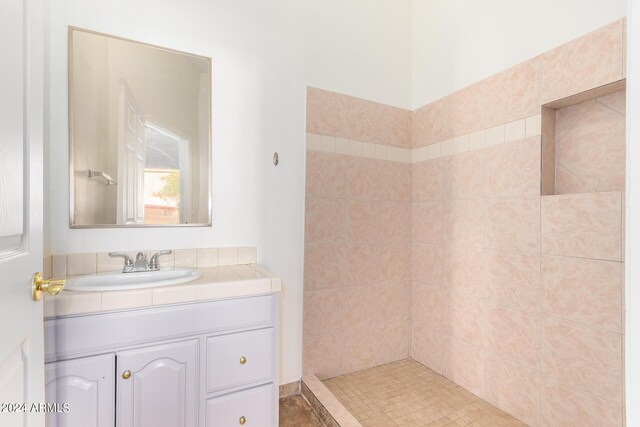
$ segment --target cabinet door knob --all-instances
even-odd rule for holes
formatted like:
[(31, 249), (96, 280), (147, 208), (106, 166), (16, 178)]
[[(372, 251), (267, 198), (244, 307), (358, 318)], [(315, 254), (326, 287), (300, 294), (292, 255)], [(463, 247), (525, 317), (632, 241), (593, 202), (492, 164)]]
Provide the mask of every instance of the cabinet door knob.
[(241, 425), (245, 425), (246, 423), (246, 419), (243, 415), (241, 418), (240, 416), (239, 423)]
[(123, 372), (122, 376), (123, 380), (124, 378), (125, 380), (130, 378), (131, 376), (131, 371), (127, 370)]
[(241, 359), (239, 360), (241, 365), (242, 365), (246, 364), (247, 360), (246, 357), (242, 356), (244, 357), (239, 358)]

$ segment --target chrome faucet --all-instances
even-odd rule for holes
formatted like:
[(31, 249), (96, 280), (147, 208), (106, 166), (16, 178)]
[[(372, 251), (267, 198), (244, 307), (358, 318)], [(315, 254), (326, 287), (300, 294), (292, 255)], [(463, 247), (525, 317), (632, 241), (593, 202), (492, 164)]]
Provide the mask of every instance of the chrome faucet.
[(109, 253), (109, 256), (114, 257), (120, 257), (124, 258), (124, 266), (122, 272), (127, 273), (150, 271), (156, 271), (160, 269), (159, 260), (159, 256), (172, 254), (172, 250), (164, 250), (158, 252), (151, 256), (150, 261), (147, 261), (145, 254), (142, 252), (137, 253), (135, 261), (129, 255), (125, 253), (113, 252)]

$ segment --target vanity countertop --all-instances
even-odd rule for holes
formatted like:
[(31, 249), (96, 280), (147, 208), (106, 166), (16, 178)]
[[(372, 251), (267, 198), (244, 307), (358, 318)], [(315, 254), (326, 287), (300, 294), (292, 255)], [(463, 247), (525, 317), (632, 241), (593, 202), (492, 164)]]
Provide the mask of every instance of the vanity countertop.
[(71, 291), (65, 290), (55, 297), (46, 296), (44, 300), (44, 318), (70, 315), (96, 313), (117, 310), (139, 308), (197, 301), (201, 301), (278, 292), (282, 289), (281, 279), (257, 264), (199, 268), (197, 270), (203, 275), (198, 279), (184, 284), (142, 289), (100, 292), (96, 291)]

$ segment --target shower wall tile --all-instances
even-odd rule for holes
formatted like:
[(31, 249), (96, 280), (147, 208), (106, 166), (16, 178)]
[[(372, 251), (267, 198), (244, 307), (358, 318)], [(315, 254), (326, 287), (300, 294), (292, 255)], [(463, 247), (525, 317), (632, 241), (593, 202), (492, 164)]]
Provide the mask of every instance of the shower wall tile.
[(443, 159), (434, 159), (412, 165), (412, 199), (414, 202), (443, 200), (443, 184), (444, 180), (443, 169)]
[(313, 337), (305, 334), (303, 338), (303, 376), (314, 374), (321, 379), (326, 379), (335, 377), (342, 373), (342, 354), (343, 342), (342, 333), (327, 335), (319, 337)]
[(486, 121), (485, 116), (490, 99), (486, 96), (489, 88), (484, 81), (472, 85), (451, 94), (447, 96), (445, 105), (447, 121), (446, 126), (450, 135), (449, 138), (467, 134), (474, 132), (486, 127), (484, 124)]
[(422, 203), (414, 203), (412, 213), (412, 240), (418, 242), (436, 244), (444, 244), (444, 207), (443, 202), (424, 202)]
[(545, 377), (549, 377), (610, 401), (620, 403), (622, 394), (622, 336), (617, 333), (595, 329), (577, 324), (553, 318), (548, 317), (543, 321), (542, 336), (542, 372)]
[[(625, 186), (626, 122), (624, 113), (625, 91), (623, 90), (605, 97), (560, 109), (556, 111), (556, 168), (562, 167), (566, 173), (556, 176), (556, 184), (564, 194), (584, 191), (583, 186), (588, 186), (591, 191), (623, 191)], [(567, 177), (578, 183), (566, 182)], [(556, 195), (562, 193), (556, 190)]]
[(309, 87), (307, 90), (307, 122), (306, 126), (307, 132), (322, 135), (326, 135), (346, 138), (348, 135), (348, 109), (347, 96), (333, 92)]
[(492, 249), (528, 252), (540, 252), (540, 196), (531, 196), (530, 197), (514, 198), (486, 199), (486, 247)]
[(538, 56), (515, 66), (498, 74), (499, 85), (495, 88), (494, 93), (500, 96), (499, 101), (493, 104), (501, 110), (499, 121), (485, 123), (487, 128), (498, 124), (507, 123), (512, 121), (539, 114), (540, 108), (541, 58)]
[(380, 134), (380, 127), (381, 109), (379, 104), (362, 99), (351, 97), (347, 97), (348, 125), (347, 139), (363, 141), (375, 141), (376, 137)]
[(334, 335), (342, 332), (342, 291), (338, 289), (331, 290), (311, 291), (305, 291), (304, 296), (304, 334), (308, 337), (327, 335)]
[(445, 334), (481, 347), (483, 343), (483, 327), (484, 307), (482, 299), (474, 296), (452, 291), (445, 291), (443, 294), (443, 330)]
[(542, 313), (553, 316), (617, 332), (622, 332), (622, 313), (624, 264), (619, 262), (551, 256), (542, 256)]
[(345, 257), (346, 253), (344, 244), (340, 243), (322, 243), (320, 244), (308, 244), (305, 248), (305, 257), (304, 286), (306, 291), (338, 288), (343, 287), (345, 283)]
[(444, 205), (445, 221), (445, 243), (451, 245), (456, 245), (481, 248), (484, 247), (484, 199), (471, 199), (469, 200), (446, 201)]
[(449, 97), (445, 97), (416, 110), (412, 114), (412, 127), (413, 131), (412, 138), (412, 144), (413, 148), (417, 148), (437, 143), (449, 139), (453, 137), (452, 129), (448, 124), (449, 106)]
[(378, 338), (373, 329), (369, 327), (359, 330), (352, 330), (345, 333), (343, 344), (342, 369), (342, 374), (354, 372), (373, 367), (377, 364), (377, 348)]
[(439, 287), (423, 285), (418, 283), (414, 283), (412, 297), (412, 320), (414, 324), (427, 325), (439, 331), (442, 329), (443, 301), (442, 297), (443, 293), (443, 289)]
[(346, 198), (354, 200), (380, 200), (380, 178), (379, 167), (380, 161), (357, 157), (348, 157), (346, 161)]
[(353, 243), (378, 243), (381, 239), (381, 203), (368, 201), (354, 201), (348, 200), (346, 204), (346, 240)]
[(541, 211), (542, 227), (542, 253), (549, 254), (621, 261), (622, 233), (622, 195), (618, 191), (610, 193), (599, 193), (553, 196), (542, 197)]
[(346, 264), (346, 278), (345, 283), (351, 286), (362, 285), (371, 285), (377, 283), (380, 279), (381, 272), (380, 263), (380, 250), (376, 245), (356, 244), (349, 244), (346, 248), (346, 255), (343, 259)]
[(306, 203), (305, 240), (307, 243), (326, 242), (338, 242), (343, 241), (345, 230), (345, 204), (343, 199), (329, 199), (307, 198)]
[(466, 342), (452, 337), (446, 337), (443, 342), (443, 358), (442, 365), (443, 375), (479, 397), (484, 397), (484, 357), (482, 349)]
[(378, 210), (376, 214), (379, 219), (379, 239), (385, 242), (398, 242), (396, 241), (409, 242), (411, 239), (411, 203), (407, 202), (380, 202), (378, 205)]
[(412, 249), (412, 280), (422, 283), (434, 286), (443, 286), (443, 264), (444, 258), (443, 247), (439, 245), (421, 244), (414, 243)]
[(332, 197), (336, 198), (343, 197), (345, 185), (345, 160), (344, 156), (330, 153), (324, 153), (312, 151), (308, 151), (307, 156), (306, 179), (306, 195), (309, 197)]
[(411, 133), (412, 126), (411, 119), (412, 115), (411, 111), (387, 105), (381, 105), (380, 134), (374, 142), (381, 144), (404, 148), (411, 148), (412, 144)]
[(411, 278), (411, 244), (407, 242), (401, 242), (399, 243), (388, 244), (380, 246), (380, 275), (378, 279), (385, 283), (396, 282), (408, 282)]
[(622, 90), (599, 98), (598, 97), (597, 102), (611, 109), (624, 116), (626, 116), (626, 91)]
[(480, 249), (460, 247), (446, 247), (444, 254), (444, 282), (447, 289), (454, 291), (471, 295), (480, 298), (483, 296), (484, 282), (484, 250)]
[(347, 287), (344, 294), (344, 310), (343, 323), (345, 331), (362, 330), (372, 326), (377, 318), (379, 311), (379, 297), (377, 288), (368, 286)]
[(537, 312), (539, 308), (540, 294), (540, 255), (512, 252), (503, 252), (486, 250), (485, 255), (485, 270), (486, 278), (485, 295), (488, 300), (499, 305)]
[(454, 199), (483, 197), (485, 190), (485, 166), (486, 162), (484, 149), (456, 155), (448, 157), (443, 160), (444, 180), (444, 198), (447, 200)]
[(382, 284), (377, 287), (380, 304), (378, 315), (379, 324), (383, 325), (392, 322), (402, 320), (407, 320), (411, 318), (411, 293), (412, 291), (410, 282), (397, 281)]
[(547, 427), (563, 426), (570, 427), (618, 427), (623, 425), (623, 409), (621, 405), (601, 399), (550, 379), (544, 379), (542, 386), (542, 407), (541, 411), (542, 417), (542, 426)]
[(623, 36), (622, 19), (547, 52), (542, 55), (542, 104), (559, 99), (619, 80), (623, 77)]
[(518, 364), (498, 357), (492, 354), (487, 354), (485, 360), (485, 398), (492, 404), (513, 415), (530, 426), (540, 426), (540, 402), (541, 380), (539, 371), (528, 369)]
[(432, 325), (420, 323), (415, 323), (412, 325), (411, 346), (411, 357), (439, 374), (443, 374), (443, 341), (444, 337), (441, 331)]
[(307, 87), (307, 132), (314, 134), (347, 139), (400, 148), (411, 148), (412, 128), (411, 111), (333, 92), (316, 88)]
[(540, 319), (539, 314), (516, 309), (489, 304), (486, 308), (484, 320), (484, 349), (503, 358), (514, 361), (530, 369), (539, 371), (540, 361)]
[(399, 360), (405, 359), (409, 357), (410, 337), (410, 322), (407, 320), (392, 322), (383, 324), (379, 331), (378, 340), (377, 359), (376, 364), (384, 364)]
[(486, 161), (486, 194), (491, 197), (527, 195), (538, 195), (540, 191), (540, 137), (536, 136), (515, 143), (503, 144), (487, 148), (485, 157)]
[(403, 201), (407, 202), (411, 201), (411, 165), (403, 163), (386, 161), (382, 161), (380, 164), (379, 174), (380, 178), (380, 196), (382, 200)]

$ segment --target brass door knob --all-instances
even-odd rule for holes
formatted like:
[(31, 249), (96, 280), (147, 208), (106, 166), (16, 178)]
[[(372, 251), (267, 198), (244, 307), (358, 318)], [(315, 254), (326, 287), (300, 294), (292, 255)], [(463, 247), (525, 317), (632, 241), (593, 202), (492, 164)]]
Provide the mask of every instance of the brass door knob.
[(241, 365), (247, 364), (246, 363), (247, 361), (246, 357), (242, 356), (244, 357), (241, 357), (239, 361)]
[(43, 292), (47, 292), (49, 295), (54, 296), (60, 293), (64, 287), (65, 283), (65, 279), (53, 280), (44, 280), (39, 272), (35, 272), (32, 283), (32, 296), (34, 301), (41, 301)]
[(239, 423), (241, 425), (245, 425), (246, 423), (246, 419), (243, 415), (241, 418), (240, 416)]
[(122, 376), (123, 380), (124, 378), (125, 380), (130, 378), (131, 376), (131, 371), (129, 370), (127, 370), (123, 372)]

